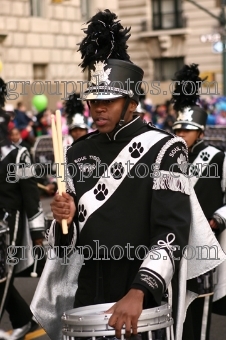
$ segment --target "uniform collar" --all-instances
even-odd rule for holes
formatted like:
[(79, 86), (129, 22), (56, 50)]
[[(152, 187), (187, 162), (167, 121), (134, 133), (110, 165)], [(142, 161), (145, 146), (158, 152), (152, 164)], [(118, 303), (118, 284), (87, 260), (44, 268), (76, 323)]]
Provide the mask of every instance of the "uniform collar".
[(119, 140), (126, 137), (133, 135), (136, 131), (143, 127), (144, 125), (143, 121), (140, 118), (140, 116), (134, 116), (132, 120), (126, 124), (116, 131), (112, 137), (109, 136), (109, 134), (106, 134), (109, 140), (113, 141), (115, 140)]
[(22, 141), (22, 138), (21, 138), (17, 141), (19, 142), (14, 143), (13, 141), (12, 144), (18, 147), (18, 145), (19, 147)]
[(199, 140), (195, 143), (191, 149), (190, 153), (194, 153), (197, 154), (202, 150), (204, 145), (204, 141), (202, 140), (203, 139)]

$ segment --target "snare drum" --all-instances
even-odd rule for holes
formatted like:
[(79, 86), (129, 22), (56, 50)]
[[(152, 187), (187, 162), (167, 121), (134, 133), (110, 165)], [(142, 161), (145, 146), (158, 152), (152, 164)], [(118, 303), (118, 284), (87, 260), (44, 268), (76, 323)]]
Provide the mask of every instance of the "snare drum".
[[(112, 314), (103, 313), (112, 306), (112, 302), (107, 304), (102, 304), (83, 307), (70, 310), (65, 312), (62, 317), (62, 331), (64, 340), (73, 340), (76, 338), (81, 338), (85, 337), (94, 340), (98, 337), (114, 337), (115, 333), (114, 329), (107, 324)], [(172, 308), (167, 302), (159, 307), (143, 310), (138, 321), (138, 334), (148, 332), (148, 340), (154, 339), (153, 334), (155, 330), (165, 329), (166, 337), (167, 340), (174, 340), (173, 328)], [(124, 339), (125, 329), (122, 329), (122, 335), (121, 339)]]
[(7, 267), (8, 267), (6, 262), (7, 258), (7, 247), (9, 246), (10, 240), (9, 230), (8, 226), (6, 222), (1, 220), (0, 223), (0, 282), (4, 282), (6, 280), (7, 274)]

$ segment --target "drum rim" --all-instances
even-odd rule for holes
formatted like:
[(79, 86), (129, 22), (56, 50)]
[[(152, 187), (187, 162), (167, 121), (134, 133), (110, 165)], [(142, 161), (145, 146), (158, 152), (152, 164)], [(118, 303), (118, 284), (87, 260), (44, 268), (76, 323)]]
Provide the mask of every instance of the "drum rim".
[[(98, 325), (91, 325), (91, 327), (87, 325), (85, 329), (82, 327), (67, 324), (63, 326), (62, 331), (63, 335), (78, 337), (87, 337), (108, 336), (115, 335), (115, 329), (105, 324), (102, 325), (103, 329), (97, 329)], [(171, 327), (174, 323), (173, 317), (169, 316), (167, 320), (166, 315), (164, 315), (160, 317), (156, 315), (155, 318), (145, 322), (146, 323), (137, 327), (137, 331), (138, 333), (142, 333), (151, 331), (159, 329)], [(123, 335), (126, 331), (125, 326), (124, 326), (121, 331)], [(151, 320), (153, 321), (150, 325)]]
[[(115, 329), (109, 327), (109, 329), (102, 330), (98, 330), (86, 331), (85, 332), (74, 330), (76, 331), (70, 330), (65, 330), (63, 327), (62, 331), (63, 335), (75, 337), (82, 337), (80, 338), (87, 337), (106, 336), (110, 336), (115, 335)], [(173, 317), (169, 319), (171, 320), (152, 325), (148, 325), (141, 327), (137, 327), (137, 332), (140, 333), (156, 330), (171, 327), (174, 323)], [(125, 332), (125, 328), (122, 328), (121, 333), (122, 334), (124, 335), (126, 331)]]
[[(107, 310), (112, 307), (116, 303), (108, 303), (106, 304), (99, 304), (76, 308), (66, 311), (61, 318), (63, 324), (67, 323), (68, 324), (74, 324), (74, 326), (83, 326), (87, 325), (88, 326), (94, 322), (98, 322), (99, 321), (103, 324), (108, 321), (112, 314), (108, 314), (104, 313), (100, 314), (94, 314), (100, 311)], [(151, 318), (160, 317), (166, 315), (170, 315), (171, 317), (172, 311), (172, 307), (166, 302), (160, 306), (147, 309), (143, 310), (137, 322), (147, 320)], [(78, 313), (86, 311), (93, 311), (93, 316), (92, 314), (86, 315)]]

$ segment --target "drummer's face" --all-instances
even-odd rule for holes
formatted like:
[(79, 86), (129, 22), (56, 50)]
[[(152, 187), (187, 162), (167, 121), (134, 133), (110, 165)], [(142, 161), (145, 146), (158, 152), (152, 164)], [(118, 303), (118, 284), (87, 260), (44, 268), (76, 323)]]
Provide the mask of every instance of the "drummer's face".
[[(125, 102), (125, 98), (115, 98), (117, 99), (105, 100), (93, 100), (89, 101), (91, 115), (94, 122), (96, 126), (100, 133), (109, 133), (113, 131), (116, 125), (120, 120), (121, 115)], [(137, 105), (135, 101), (131, 101), (129, 105), (124, 118), (126, 123), (132, 120), (133, 113), (135, 110)]]
[(181, 129), (177, 129), (175, 132), (176, 135), (183, 138), (187, 144), (188, 148), (191, 148), (197, 140), (198, 138), (202, 136), (202, 135), (200, 130), (191, 130)]

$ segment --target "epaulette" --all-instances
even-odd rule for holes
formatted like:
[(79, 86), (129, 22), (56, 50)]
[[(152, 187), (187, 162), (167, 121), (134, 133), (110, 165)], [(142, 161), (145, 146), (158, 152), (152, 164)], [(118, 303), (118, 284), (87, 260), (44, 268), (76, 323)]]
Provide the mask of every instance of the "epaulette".
[(172, 137), (165, 145), (164, 144), (158, 155), (156, 161), (156, 163), (160, 164), (162, 160), (165, 153), (168, 149), (170, 147), (175, 143), (179, 142), (183, 143), (186, 149), (186, 155), (188, 160), (188, 154), (187, 145), (183, 138), (177, 136), (172, 133), (169, 132), (161, 129), (155, 126), (153, 123), (149, 122), (150, 123), (145, 122), (149, 128), (153, 130), (158, 131)]

